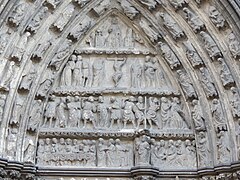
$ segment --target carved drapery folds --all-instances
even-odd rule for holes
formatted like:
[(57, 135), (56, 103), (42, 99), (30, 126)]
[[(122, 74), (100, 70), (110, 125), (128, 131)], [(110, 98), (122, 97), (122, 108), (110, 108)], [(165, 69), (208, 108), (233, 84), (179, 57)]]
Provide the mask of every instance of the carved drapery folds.
[[(4, 7), (5, 0), (1, 3), (2, 17), (0, 31), (0, 130), (0, 153), (7, 159), (5, 165), (0, 167), (0, 177), (16, 179), (36, 179), (35, 172), (41, 178), (45, 172), (55, 177), (61, 167), (67, 176), (58, 175), (55, 179), (82, 180), (86, 174), (100, 175), (108, 180), (112, 179), (111, 173), (115, 174), (114, 180), (127, 179), (151, 179), (170, 178), (179, 179), (184, 178), (221, 179), (236, 178), (239, 173), (226, 173), (221, 170), (222, 165), (234, 172), (238, 164), (240, 148), (239, 122), (240, 117), (239, 73), (240, 44), (238, 30), (220, 6), (223, 2), (197, 0), (193, 1), (183, 0), (135, 0), (74, 0), (70, 1), (56, 0), (46, 0), (42, 1), (28, 0), (11, 1)], [(16, 169), (16, 161), (22, 162)], [(75, 173), (76, 177), (69, 177)], [(78, 178), (79, 172), (82, 176)], [(38, 166), (38, 171), (34, 170)]]

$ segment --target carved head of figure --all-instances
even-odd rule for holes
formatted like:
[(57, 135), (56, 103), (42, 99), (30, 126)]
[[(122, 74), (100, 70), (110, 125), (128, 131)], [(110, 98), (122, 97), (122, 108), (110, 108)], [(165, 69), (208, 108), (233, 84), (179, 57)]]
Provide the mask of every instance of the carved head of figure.
[(75, 96), (74, 98), (75, 102), (80, 102), (80, 97), (79, 96)]
[(217, 105), (219, 103), (218, 99), (213, 99), (212, 103), (213, 105)]
[(173, 96), (172, 101), (178, 104), (180, 103), (180, 101), (178, 97), (174, 97)]
[(101, 96), (100, 95), (98, 99), (100, 103), (103, 103), (104, 102), (104, 98)]
[(116, 139), (115, 141), (116, 145), (120, 145), (121, 142), (120, 139)]
[(235, 41), (236, 39), (236, 38), (233, 32), (228, 35), (228, 39), (231, 43), (231, 41)]
[(95, 139), (94, 141), (93, 139), (91, 142), (90, 140), (90, 145), (94, 146), (96, 143)]
[(237, 93), (237, 88), (235, 87), (231, 87), (231, 91), (233, 94)]
[(64, 138), (60, 138), (59, 142), (62, 146), (63, 144), (64, 146), (65, 142)]
[(141, 96), (138, 97), (138, 102), (143, 103), (143, 97)]
[(90, 102), (94, 102), (94, 97), (93, 96), (89, 96), (88, 101)]
[(116, 98), (112, 96), (110, 99), (110, 102), (113, 103), (116, 101)]
[(165, 146), (165, 141), (164, 140), (160, 140), (160, 146), (163, 147)]
[(73, 145), (77, 145), (78, 144), (78, 140), (77, 139), (73, 139)]
[(181, 140), (177, 140), (175, 144), (176, 147), (180, 147), (182, 143), (182, 141)]
[(82, 59), (83, 59), (81, 55), (78, 55), (77, 57), (77, 61), (82, 61)]
[(170, 147), (174, 146), (174, 142), (171, 138), (168, 143), (168, 147)]
[(75, 61), (77, 60), (77, 56), (75, 55), (71, 55), (70, 60)]
[(206, 138), (205, 137), (205, 133), (204, 132), (200, 132), (199, 134), (199, 138), (202, 139)]
[(26, 32), (24, 35), (27, 37), (28, 37), (32, 34), (30, 32)]
[(151, 61), (154, 65), (157, 61), (157, 58), (156, 57), (152, 57), (154, 58), (151, 58)]
[(130, 102), (134, 102), (135, 100), (134, 96), (130, 96), (129, 99)]
[(40, 139), (39, 142), (39, 146), (44, 146), (45, 143), (43, 139)]
[(46, 138), (45, 143), (47, 144), (45, 145), (50, 145), (51, 141), (50, 138)]
[(59, 141), (55, 138), (52, 138), (52, 144), (57, 144), (58, 142)]
[(191, 142), (188, 138), (186, 141), (185, 139), (185, 146), (191, 146)]
[(194, 99), (192, 102), (193, 107), (194, 106), (198, 104), (198, 100)]
[(161, 97), (161, 102), (166, 103), (168, 102), (168, 99), (165, 97)]
[(68, 145), (72, 145), (72, 140), (69, 138), (66, 139), (66, 144)]
[(151, 60), (151, 56), (146, 56), (145, 62), (149, 62)]
[(113, 138), (109, 139), (109, 145), (112, 145), (116, 142), (112, 139)]

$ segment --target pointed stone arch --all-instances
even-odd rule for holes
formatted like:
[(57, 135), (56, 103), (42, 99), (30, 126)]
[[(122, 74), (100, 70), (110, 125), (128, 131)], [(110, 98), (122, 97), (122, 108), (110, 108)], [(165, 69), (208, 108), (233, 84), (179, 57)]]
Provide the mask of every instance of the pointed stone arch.
[[(235, 14), (228, 18), (223, 10), (228, 1), (220, 2), (211, 1), (198, 3), (182, 1), (182, 3), (151, 1), (147, 4), (142, 1), (129, 1), (125, 0), (113, 1), (93, 1), (83, 0), (65, 1), (54, 4), (55, 1), (28, 1), (22, 0), (15, 3), (3, 1), (1, 28), (2, 34), (0, 38), (2, 63), (0, 67), (2, 71), (1, 80), (1, 121), (0, 151), (4, 159), (2, 165), (12, 174), (12, 179), (20, 176), (19, 172), (34, 174), (35, 163), (40, 169), (37, 174), (45, 176), (62, 176), (58, 165), (38, 164), (36, 152), (40, 145), (41, 138), (51, 138), (52, 145), (56, 144), (62, 136), (67, 142), (69, 138), (87, 139), (85, 146), (90, 142), (99, 146), (101, 137), (117, 146), (117, 136), (125, 143), (132, 144), (136, 157), (142, 142), (147, 143), (150, 149), (160, 148), (162, 140), (166, 141), (170, 147), (165, 147), (166, 151), (173, 147), (183, 146), (186, 154), (178, 158), (195, 158), (196, 165), (185, 166), (183, 176), (197, 178), (205, 174), (213, 175), (221, 172), (224, 167), (232, 171), (236, 169), (233, 164), (239, 160), (239, 126), (238, 121), (240, 116), (239, 77), (239, 46)], [(130, 131), (131, 127), (125, 132), (110, 132), (106, 129), (91, 130), (87, 131), (80, 129), (74, 131), (62, 128), (55, 131), (51, 128), (41, 131), (42, 118), (54, 94), (57, 98), (61, 93), (64, 97), (79, 95), (86, 98), (92, 95), (96, 98), (105, 93), (100, 89), (102, 93), (86, 90), (78, 91), (66, 90), (56, 91), (56, 84), (71, 55), (93, 57), (95, 53), (95, 58), (107, 56), (129, 56), (129, 53), (138, 58), (144, 64), (144, 56), (156, 57), (159, 65), (164, 71), (164, 76), (168, 78), (168, 85), (172, 85), (174, 90), (168, 92), (150, 91), (145, 94), (139, 91), (131, 92), (131, 87), (125, 92), (121, 90), (107, 92), (118, 94), (132, 94), (136, 97), (140, 95), (150, 102), (151, 96), (159, 98), (159, 108), (162, 110), (164, 102), (161, 98), (166, 96), (178, 110), (174, 113), (178, 116), (185, 113), (187, 121), (191, 124), (191, 131), (174, 132), (161, 130)], [(108, 15), (113, 15), (126, 24), (143, 39), (143, 45), (149, 49), (145, 51), (140, 48), (127, 51), (118, 46), (111, 51), (98, 47), (84, 47), (86, 39), (103, 22), (107, 23)], [(124, 169), (102, 172), (106, 177), (115, 174), (120, 177), (137, 177), (142, 173), (147, 176), (169, 177), (182, 176), (177, 172), (182, 169), (165, 163), (165, 167), (159, 166), (159, 162), (142, 164), (139, 159), (133, 159), (133, 154), (128, 154), (132, 159), (132, 164), (128, 170)], [(91, 173), (101, 174), (101, 169), (92, 170), (83, 166), (83, 170), (77, 169), (74, 176), (85, 176)], [(158, 110), (157, 120), (162, 121), (163, 117)], [(46, 170), (46, 165), (52, 165), (49, 175)], [(147, 165), (146, 169), (133, 167), (138, 165)], [(13, 161), (23, 162), (32, 164), (19, 165)], [(24, 13), (24, 9), (34, 10)], [(67, 171), (70, 177), (72, 172)], [(206, 12), (211, 8), (212, 12)], [(88, 133), (92, 133), (90, 139)], [(229, 12), (231, 8), (226, 8)], [(33, 170), (28, 170), (31, 166)], [(167, 171), (166, 175), (162, 172)]]

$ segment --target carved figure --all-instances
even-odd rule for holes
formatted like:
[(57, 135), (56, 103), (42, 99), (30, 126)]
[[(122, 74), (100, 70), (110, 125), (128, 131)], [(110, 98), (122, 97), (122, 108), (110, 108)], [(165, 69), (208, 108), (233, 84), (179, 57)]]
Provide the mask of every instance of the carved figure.
[(22, 112), (22, 107), (24, 102), (23, 101), (23, 100), (18, 97), (17, 97), (14, 104), (12, 112), (12, 116), (10, 120), (10, 125), (19, 125), (22, 115), (20, 114), (22, 114), (21, 110)]
[(102, 138), (99, 138), (98, 143), (98, 149), (97, 147), (98, 151), (97, 150), (98, 154), (97, 152), (98, 157), (97, 155), (98, 159), (98, 166), (101, 167), (105, 167), (107, 163), (106, 161), (107, 161), (106, 155), (107, 147), (107, 146), (105, 142)]
[(40, 100), (36, 100), (34, 103), (29, 117), (27, 130), (30, 131), (35, 132), (38, 128), (40, 122), (42, 118), (42, 101)]
[(93, 126), (93, 128), (96, 128), (96, 120), (93, 113), (96, 112), (96, 107), (93, 102), (94, 102), (94, 98), (91, 96), (84, 102), (83, 103), (83, 111), (82, 116), (84, 123), (83, 128), (85, 128), (87, 123), (87, 122), (91, 122)]
[(126, 0), (118, 0), (118, 1), (122, 7), (124, 11), (125, 14), (131, 19), (132, 19), (139, 13), (132, 4), (131, 4)]
[[(142, 83), (143, 69), (142, 65), (138, 63), (133, 63), (131, 67), (131, 87), (136, 88), (140, 88), (142, 87)], [(150, 74), (148, 75), (151, 75), (151, 73), (149, 72)], [(154, 68), (155, 70), (155, 67)]]
[(108, 30), (108, 35), (106, 39), (104, 44), (105, 44), (106, 47), (113, 48), (117, 48), (122, 47), (123, 43), (122, 45), (122, 33), (118, 23), (118, 18), (114, 16), (113, 16), (111, 20), (111, 25), (109, 29)]
[(151, 142), (150, 137), (149, 137), (145, 135), (144, 134), (141, 138), (137, 138), (135, 146), (136, 150), (136, 164), (139, 165), (150, 165), (150, 156)]
[(204, 64), (201, 57), (199, 55), (191, 43), (192, 42), (187, 41), (189, 42), (185, 42), (183, 43), (186, 49), (186, 55), (188, 59), (191, 63), (193, 67), (200, 66), (198, 65), (202, 65)]
[(37, 60), (42, 60), (47, 50), (49, 49), (53, 42), (52, 41), (54, 40), (50, 39), (46, 39), (48, 40), (41, 42), (43, 43), (38, 44), (38, 45), (32, 56), (32, 59)]
[(198, 154), (198, 160), (200, 167), (204, 167), (209, 165), (209, 151), (207, 139), (205, 132), (200, 132), (198, 136), (197, 147), (198, 151), (197, 156)]
[(134, 114), (135, 112), (135, 117), (137, 121), (137, 129), (139, 129), (140, 125), (143, 123), (145, 130), (146, 128), (146, 120), (144, 112), (146, 109), (144, 104), (144, 100), (142, 96), (139, 96), (137, 100), (137, 102), (135, 106), (133, 108)]
[(43, 126), (46, 127), (47, 127), (47, 120), (48, 122), (49, 120), (49, 125), (48, 127), (51, 128), (54, 126), (55, 127), (56, 125), (53, 125), (53, 121), (56, 120), (56, 108), (57, 104), (55, 96), (51, 96), (47, 104), (45, 111), (44, 117), (44, 121)]
[(233, 32), (228, 35), (229, 49), (232, 55), (235, 59), (239, 59), (240, 57), (240, 43), (237, 39), (234, 33)]
[(104, 98), (101, 96), (99, 96), (98, 101), (99, 101), (97, 107), (97, 111), (99, 114), (99, 126), (102, 127), (107, 127), (108, 125), (109, 114), (108, 113), (108, 107), (106, 103), (104, 102)]
[(90, 81), (91, 77), (90, 66), (88, 62), (86, 61), (82, 61), (82, 78), (83, 86), (86, 87), (90, 86)]
[(117, 121), (117, 126), (119, 130), (121, 127), (122, 111), (121, 113), (122, 108), (122, 104), (119, 99), (114, 98), (116, 97), (112, 97), (110, 98), (111, 106), (109, 108), (111, 113), (110, 122), (111, 120), (110, 125), (110, 127), (111, 129), (115, 121)]
[(226, 131), (227, 129), (226, 121), (224, 116), (222, 107), (219, 100), (217, 99), (213, 99), (211, 107), (212, 115), (214, 122), (216, 132), (223, 131), (221, 130)]
[(30, 73), (25, 74), (22, 78), (19, 88), (20, 89), (27, 90), (29, 91), (33, 82), (33, 81), (35, 77), (36, 71), (34, 67), (32, 67), (29, 72)]
[(107, 167), (111, 167), (114, 166), (115, 152), (116, 148), (115, 145), (115, 141), (113, 139), (109, 139), (107, 146), (106, 153), (106, 165)]
[(206, 129), (205, 123), (205, 119), (203, 115), (202, 109), (199, 101), (195, 99), (192, 102), (193, 107), (192, 112), (192, 118), (194, 121), (196, 131), (205, 131)]
[(101, 1), (95, 8), (92, 9), (98, 14), (96, 15), (100, 16), (109, 9), (111, 2), (110, 4), (110, 0), (105, 0)]
[(3, 117), (5, 103), (6, 99), (6, 95), (4, 94), (0, 94), (0, 124), (1, 124)]
[(153, 97), (150, 97), (149, 100), (149, 107), (146, 113), (146, 119), (150, 126), (150, 130), (151, 129), (153, 128), (152, 124), (154, 123), (160, 130), (160, 125), (157, 118), (157, 111), (158, 111), (160, 107), (160, 103), (158, 99)]
[(57, 105), (56, 110), (56, 122), (55, 126), (62, 128), (65, 128), (67, 125), (67, 117), (66, 112), (65, 112), (67, 108), (66, 104), (66, 100), (65, 98), (61, 98), (60, 103)]
[(55, 9), (62, 1), (63, 0), (45, 0), (45, 2), (51, 9)]
[(50, 61), (50, 66), (56, 67), (55, 68), (56, 70), (60, 70), (59, 69), (63, 60), (69, 55), (72, 41), (70, 40), (66, 40), (60, 47), (57, 52), (54, 56), (51, 62)]
[(220, 131), (217, 135), (218, 138), (217, 143), (218, 150), (218, 154), (217, 158), (219, 163), (222, 164), (227, 163), (231, 161), (231, 151), (229, 145), (230, 145), (229, 143), (229, 139), (226, 131)]
[(201, 19), (192, 11), (188, 8), (184, 7), (186, 8), (183, 8), (183, 10), (185, 13), (185, 17), (188, 23), (194, 31), (196, 33), (200, 31), (205, 29), (205, 25)]
[(179, 77), (178, 76), (178, 81), (179, 81), (183, 90), (189, 99), (190, 98), (197, 97), (197, 96), (192, 83), (189, 76), (188, 77), (187, 73), (182, 70), (177, 70), (177, 73)]
[(178, 97), (174, 97), (172, 100), (171, 107), (171, 115), (170, 128), (175, 129), (185, 129), (190, 127), (186, 121), (185, 115), (183, 111), (180, 106), (180, 102)]
[(218, 28), (219, 28), (219, 29), (224, 27), (225, 25), (225, 20), (223, 16), (221, 14), (216, 8), (217, 7), (211, 6), (210, 5), (208, 12), (209, 10), (209, 17), (213, 24)]
[(69, 113), (69, 119), (67, 125), (69, 127), (79, 127), (79, 125), (81, 117), (81, 102), (79, 97), (77, 96), (75, 96), (75, 97), (71, 99), (69, 96), (67, 99), (67, 106)]
[(31, 32), (36, 33), (37, 31), (40, 27), (42, 20), (46, 17), (48, 9), (47, 7), (43, 7), (43, 8), (39, 10), (39, 11), (32, 19), (28, 25), (26, 29)]
[(233, 117), (238, 118), (240, 117), (240, 98), (236, 87), (231, 87), (231, 89), (232, 95), (230, 99), (230, 103), (232, 108)]
[(4, 76), (1, 78), (0, 83), (0, 88), (5, 90), (8, 91), (9, 91), (11, 81), (13, 76), (15, 72), (15, 64), (12, 60), (9, 64), (8, 68), (5, 72)]
[(136, 128), (135, 120), (135, 116), (133, 110), (135, 105), (134, 103), (135, 99), (132, 95), (130, 98), (125, 101), (123, 112), (123, 120), (124, 124), (123, 128), (126, 128), (127, 123), (130, 122), (132, 123), (134, 129), (135, 128)]
[(70, 59), (70, 61), (68, 61), (63, 71), (61, 78), (61, 86), (66, 87), (71, 87), (73, 78), (72, 75), (73, 77), (73, 70), (75, 66), (75, 62), (74, 61), (76, 60), (76, 56), (74, 55), (72, 55)]
[(16, 45), (13, 49), (11, 56), (12, 59), (18, 62), (21, 62), (24, 52), (25, 54), (27, 43), (28, 43), (28, 39), (31, 34), (28, 32), (27, 32), (23, 34), (18, 41)]
[(15, 128), (13, 129), (9, 129), (9, 133), (7, 137), (7, 146), (6, 150), (7, 158), (10, 160), (14, 160), (16, 154), (17, 146), (16, 148), (16, 143), (18, 138), (17, 137), (18, 130)]
[(146, 80), (146, 87), (148, 88), (155, 87), (156, 85), (156, 75), (157, 69), (156, 65), (157, 61), (155, 57), (146, 56), (144, 67), (144, 72)]
[(172, 50), (166, 43), (160, 42), (157, 44), (159, 45), (162, 52), (162, 54), (164, 58), (170, 66), (172, 70), (173, 69), (179, 66), (180, 66), (180, 62), (179, 60), (175, 54)]
[(123, 75), (122, 68), (125, 63), (126, 63), (126, 59), (125, 58), (122, 60), (117, 60), (117, 58), (114, 62), (114, 63), (113, 67), (115, 72), (112, 77), (112, 78), (114, 82), (116, 88), (118, 86)]
[(30, 139), (27, 139), (27, 141), (25, 145), (24, 152), (24, 161), (25, 163), (29, 163), (34, 164), (34, 160), (35, 148), (34, 142)]
[(203, 88), (205, 91), (208, 97), (213, 97), (218, 95), (218, 93), (217, 92), (214, 84), (210, 74), (208, 70), (206, 69), (208, 68), (201, 67), (200, 70), (202, 76), (201, 80), (203, 87)]
[(79, 5), (80, 5), (81, 8), (85, 6), (86, 4), (90, 2), (90, 0), (74, 0), (74, 2), (75, 2)]
[(179, 9), (183, 7), (188, 4), (188, 0), (170, 0), (170, 3), (175, 9)]
[(160, 0), (139, 0), (139, 2), (148, 7), (149, 10), (152, 10), (156, 8), (157, 4), (162, 4), (162, 1)]
[(177, 23), (169, 14), (165, 13), (160, 13), (161, 18), (162, 16), (163, 22), (163, 23), (166, 27), (172, 36), (175, 40), (184, 36), (185, 36), (185, 35), (183, 31), (179, 25)]
[(70, 5), (67, 6), (59, 16), (58, 19), (54, 22), (53, 26), (55, 27), (61, 32), (72, 16), (74, 12), (74, 6), (70, 4)]
[(153, 27), (152, 25), (147, 22), (148, 21), (142, 18), (141, 19), (139, 23), (139, 24), (145, 33), (150, 39), (150, 41), (154, 42), (158, 40), (161, 36)]
[(229, 68), (228, 67), (223, 58), (218, 58), (218, 62), (219, 61), (221, 65), (220, 76), (224, 87), (235, 83), (232, 75)]
[(11, 32), (9, 28), (7, 31), (8, 32), (4, 32), (0, 34), (0, 54), (2, 54), (7, 46), (8, 43), (10, 38)]
[(47, 97), (46, 96), (52, 84), (52, 79), (47, 79), (45, 80), (41, 83), (37, 93), (37, 96), (43, 97)]
[(128, 28), (126, 32), (126, 35), (124, 39), (124, 46), (122, 47), (131, 48), (131, 49), (134, 48), (134, 43), (135, 39), (133, 29), (132, 28)]
[(204, 43), (204, 46), (206, 50), (210, 57), (210, 58), (214, 59), (215, 58), (222, 57), (221, 51), (220, 50), (217, 45), (213, 39), (210, 35), (203, 31), (201, 31), (200, 34)]
[(87, 32), (94, 23), (93, 23), (91, 19), (88, 16), (83, 19), (85, 20), (81, 20), (83, 21), (79, 23), (76, 28), (75, 28), (71, 31), (70, 32), (70, 37), (71, 37), (75, 40), (79, 40), (83, 34), (84, 35)]
[(100, 85), (100, 84), (104, 78), (105, 67), (105, 63), (104, 60), (98, 60), (94, 62), (93, 67), (93, 79), (92, 86), (95, 87), (99, 87)]
[(20, 2), (14, 9), (8, 19), (8, 22), (15, 27), (19, 26), (20, 22), (21, 23), (25, 16), (26, 10), (28, 6), (27, 3), (23, 2)]
[(78, 55), (77, 58), (76, 62), (75, 60), (75, 65), (74, 67), (72, 77), (73, 75), (72, 80), (72, 85), (76, 87), (81, 86), (82, 86), (82, 77), (81, 79), (82, 75), (82, 56)]
[(118, 158), (118, 162), (120, 167), (126, 167), (130, 165), (129, 162), (129, 147), (128, 149), (127, 145), (123, 144), (120, 140), (121, 139), (116, 139), (115, 141), (116, 155)]
[(163, 128), (170, 128), (171, 114), (171, 102), (168, 98), (164, 97), (162, 97), (161, 100), (161, 111), (160, 109), (161, 115), (161, 119), (163, 124)]

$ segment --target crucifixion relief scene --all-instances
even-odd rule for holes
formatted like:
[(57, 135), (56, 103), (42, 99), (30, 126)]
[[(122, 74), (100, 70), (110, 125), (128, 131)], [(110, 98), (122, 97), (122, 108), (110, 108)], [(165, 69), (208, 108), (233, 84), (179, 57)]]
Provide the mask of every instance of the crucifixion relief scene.
[(240, 180), (240, 22), (240, 0), (0, 0), (0, 180)]

